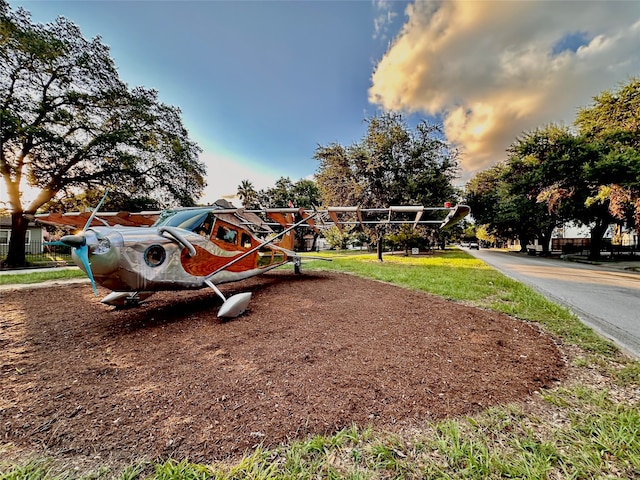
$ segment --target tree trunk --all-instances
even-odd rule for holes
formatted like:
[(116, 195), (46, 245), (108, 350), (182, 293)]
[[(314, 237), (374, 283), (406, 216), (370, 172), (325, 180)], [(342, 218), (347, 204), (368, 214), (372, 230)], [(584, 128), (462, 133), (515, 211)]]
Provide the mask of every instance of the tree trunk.
[(520, 234), (518, 237), (520, 241), (520, 252), (526, 253), (527, 251), (527, 247), (529, 243), (530, 238), (528, 235)]
[(600, 252), (602, 243), (602, 239), (608, 227), (608, 223), (597, 221), (595, 225), (591, 230), (590, 252), (588, 258), (591, 260), (596, 260), (600, 258)]
[(377, 255), (378, 261), (382, 262), (383, 260), (382, 256), (383, 250), (383, 236), (379, 235), (377, 239)]
[(542, 255), (545, 256), (549, 256), (550, 254), (550, 247), (551, 237), (553, 230), (553, 228), (548, 230), (540, 232), (540, 238), (542, 246)]
[(23, 211), (11, 213), (11, 235), (9, 243), (9, 248), (7, 256), (5, 260), (1, 262), (2, 267), (15, 268), (26, 266), (25, 247), (25, 242), (28, 225), (28, 221), (23, 216)]

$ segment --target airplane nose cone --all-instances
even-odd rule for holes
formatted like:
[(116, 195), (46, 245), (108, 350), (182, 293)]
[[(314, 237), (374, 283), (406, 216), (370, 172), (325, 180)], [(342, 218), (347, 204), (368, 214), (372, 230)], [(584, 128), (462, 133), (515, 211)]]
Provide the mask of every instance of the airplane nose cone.
[(65, 245), (76, 248), (83, 247), (86, 243), (86, 238), (84, 234), (80, 234), (76, 235), (66, 235), (61, 237), (60, 241)]

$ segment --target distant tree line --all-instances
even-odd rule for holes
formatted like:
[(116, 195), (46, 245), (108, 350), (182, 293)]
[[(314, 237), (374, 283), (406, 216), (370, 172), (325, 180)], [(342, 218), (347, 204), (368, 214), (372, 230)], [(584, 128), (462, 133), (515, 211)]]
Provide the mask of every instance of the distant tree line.
[(518, 238), (523, 249), (535, 238), (539, 239), (546, 254), (553, 229), (569, 222), (590, 228), (590, 257), (597, 258), (600, 254), (604, 235), (611, 224), (625, 225), (640, 232), (640, 80), (635, 78), (615, 91), (606, 91), (594, 98), (593, 105), (580, 109), (572, 127), (551, 124), (524, 134), (508, 148), (507, 159), (476, 175), (466, 186), (465, 202), (471, 206), (473, 218), (490, 234), (505, 238)]

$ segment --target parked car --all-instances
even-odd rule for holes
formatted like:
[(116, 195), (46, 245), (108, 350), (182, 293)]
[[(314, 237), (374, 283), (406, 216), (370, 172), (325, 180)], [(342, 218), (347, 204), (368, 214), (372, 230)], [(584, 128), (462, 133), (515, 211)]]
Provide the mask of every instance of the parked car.
[(476, 242), (470, 242), (469, 247), (470, 249), (474, 249), (479, 250), (479, 244)]

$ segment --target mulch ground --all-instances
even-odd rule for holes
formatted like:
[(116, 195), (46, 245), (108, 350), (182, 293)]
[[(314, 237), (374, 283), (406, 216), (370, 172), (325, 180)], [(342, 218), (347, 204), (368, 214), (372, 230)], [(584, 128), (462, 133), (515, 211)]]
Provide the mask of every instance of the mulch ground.
[(246, 313), (237, 319), (222, 321), (215, 316), (222, 301), (211, 291), (158, 293), (137, 309), (117, 310), (99, 303), (87, 284), (59, 284), (45, 288), (23, 288), (0, 291), (0, 451), (42, 455), (98, 465), (124, 465), (137, 459), (186, 458), (197, 463), (236, 458), (258, 444), (269, 446), (310, 435), (330, 433), (355, 424), (391, 431), (419, 428), (426, 421), (473, 413), (493, 405), (521, 401), (564, 376), (564, 361), (552, 338), (531, 325), (504, 315), (443, 300), (434, 296), (344, 274), (307, 272), (302, 276), (280, 271), (221, 287), (226, 295), (252, 290), (254, 296)]

